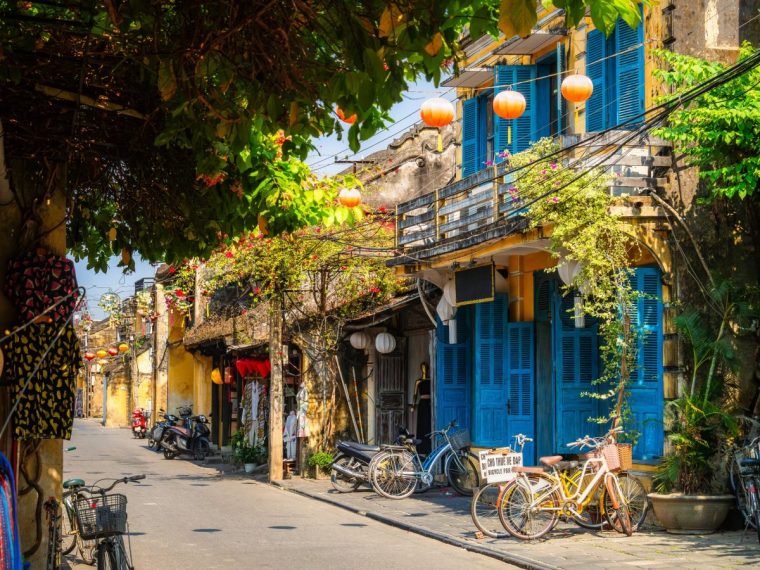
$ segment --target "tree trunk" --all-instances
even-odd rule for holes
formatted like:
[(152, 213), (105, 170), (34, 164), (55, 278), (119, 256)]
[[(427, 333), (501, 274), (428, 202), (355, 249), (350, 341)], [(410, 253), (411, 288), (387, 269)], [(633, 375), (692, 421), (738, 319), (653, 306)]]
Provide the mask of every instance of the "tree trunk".
[(277, 298), (271, 311), (269, 333), (269, 351), (271, 364), (270, 381), (270, 398), (269, 431), (268, 443), (269, 447), (269, 482), (281, 480), (283, 475), (283, 381), (282, 358), (282, 301)]

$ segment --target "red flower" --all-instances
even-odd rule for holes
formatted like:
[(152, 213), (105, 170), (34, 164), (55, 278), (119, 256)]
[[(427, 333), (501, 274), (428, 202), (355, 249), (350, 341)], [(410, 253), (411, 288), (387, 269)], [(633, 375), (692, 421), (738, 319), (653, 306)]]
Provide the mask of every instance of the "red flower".
[(176, 289), (175, 291), (175, 295), (178, 297), (183, 297), (185, 296), (185, 292), (181, 289)]
[(373, 294), (378, 294), (381, 292), (380, 288), (376, 287), (372, 287), (370, 290), (370, 293)]
[(172, 274), (176, 273), (177, 269), (173, 266), (171, 266), (168, 268), (168, 272), (171, 274)]
[(230, 251), (226, 251), (225, 254), (226, 257), (229, 258), (233, 258), (234, 256), (234, 254)]
[(388, 211), (386, 207), (380, 207), (377, 209), (378, 213), (380, 213), (384, 214)]
[(256, 294), (259, 294), (261, 290), (258, 286), (256, 287), (255, 287), (253, 291), (255, 295)]

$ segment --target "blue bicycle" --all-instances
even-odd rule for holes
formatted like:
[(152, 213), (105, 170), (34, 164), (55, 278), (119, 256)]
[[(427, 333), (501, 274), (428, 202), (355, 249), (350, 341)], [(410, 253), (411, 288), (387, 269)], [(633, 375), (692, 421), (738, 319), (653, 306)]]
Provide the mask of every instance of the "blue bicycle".
[(370, 480), (374, 490), (383, 497), (394, 499), (403, 499), (415, 492), (429, 489), (434, 481), (434, 472), (439, 463), (443, 462), (444, 472), (451, 487), (461, 495), (471, 496), (480, 485), (480, 477), (477, 457), (467, 449), (470, 445), (469, 431), (462, 429), (456, 429), (456, 421), (452, 421), (447, 427), (442, 430), (431, 433), (431, 437), (441, 436), (443, 441), (422, 461), (415, 447), (416, 440), (409, 436), (403, 440), (403, 445), (384, 446), (384, 450), (375, 456), (369, 466)]

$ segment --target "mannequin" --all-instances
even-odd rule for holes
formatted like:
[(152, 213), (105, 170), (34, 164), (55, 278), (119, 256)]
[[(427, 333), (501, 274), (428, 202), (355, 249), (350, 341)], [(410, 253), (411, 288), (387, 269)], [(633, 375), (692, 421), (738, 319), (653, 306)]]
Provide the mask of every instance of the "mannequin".
[(428, 364), (424, 361), (420, 366), (421, 377), (416, 380), (413, 400), (410, 406), (412, 413), (416, 410), (416, 437), (423, 441), (416, 447), (420, 454), (428, 454), (431, 450), (431, 439), (424, 437), (432, 431), (431, 422), (431, 386), (427, 370)]
[(284, 443), (285, 458), (289, 460), (295, 459), (296, 455), (296, 443), (297, 417), (295, 411), (291, 410), (285, 422), (283, 433)]

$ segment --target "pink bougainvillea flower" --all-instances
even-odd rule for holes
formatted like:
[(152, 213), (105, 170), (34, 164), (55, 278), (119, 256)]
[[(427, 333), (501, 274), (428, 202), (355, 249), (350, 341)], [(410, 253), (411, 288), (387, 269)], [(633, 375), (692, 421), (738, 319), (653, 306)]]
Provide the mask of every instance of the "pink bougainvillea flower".
[(234, 256), (234, 254), (230, 251), (226, 251), (225, 253), (225, 257), (229, 258), (233, 258)]

